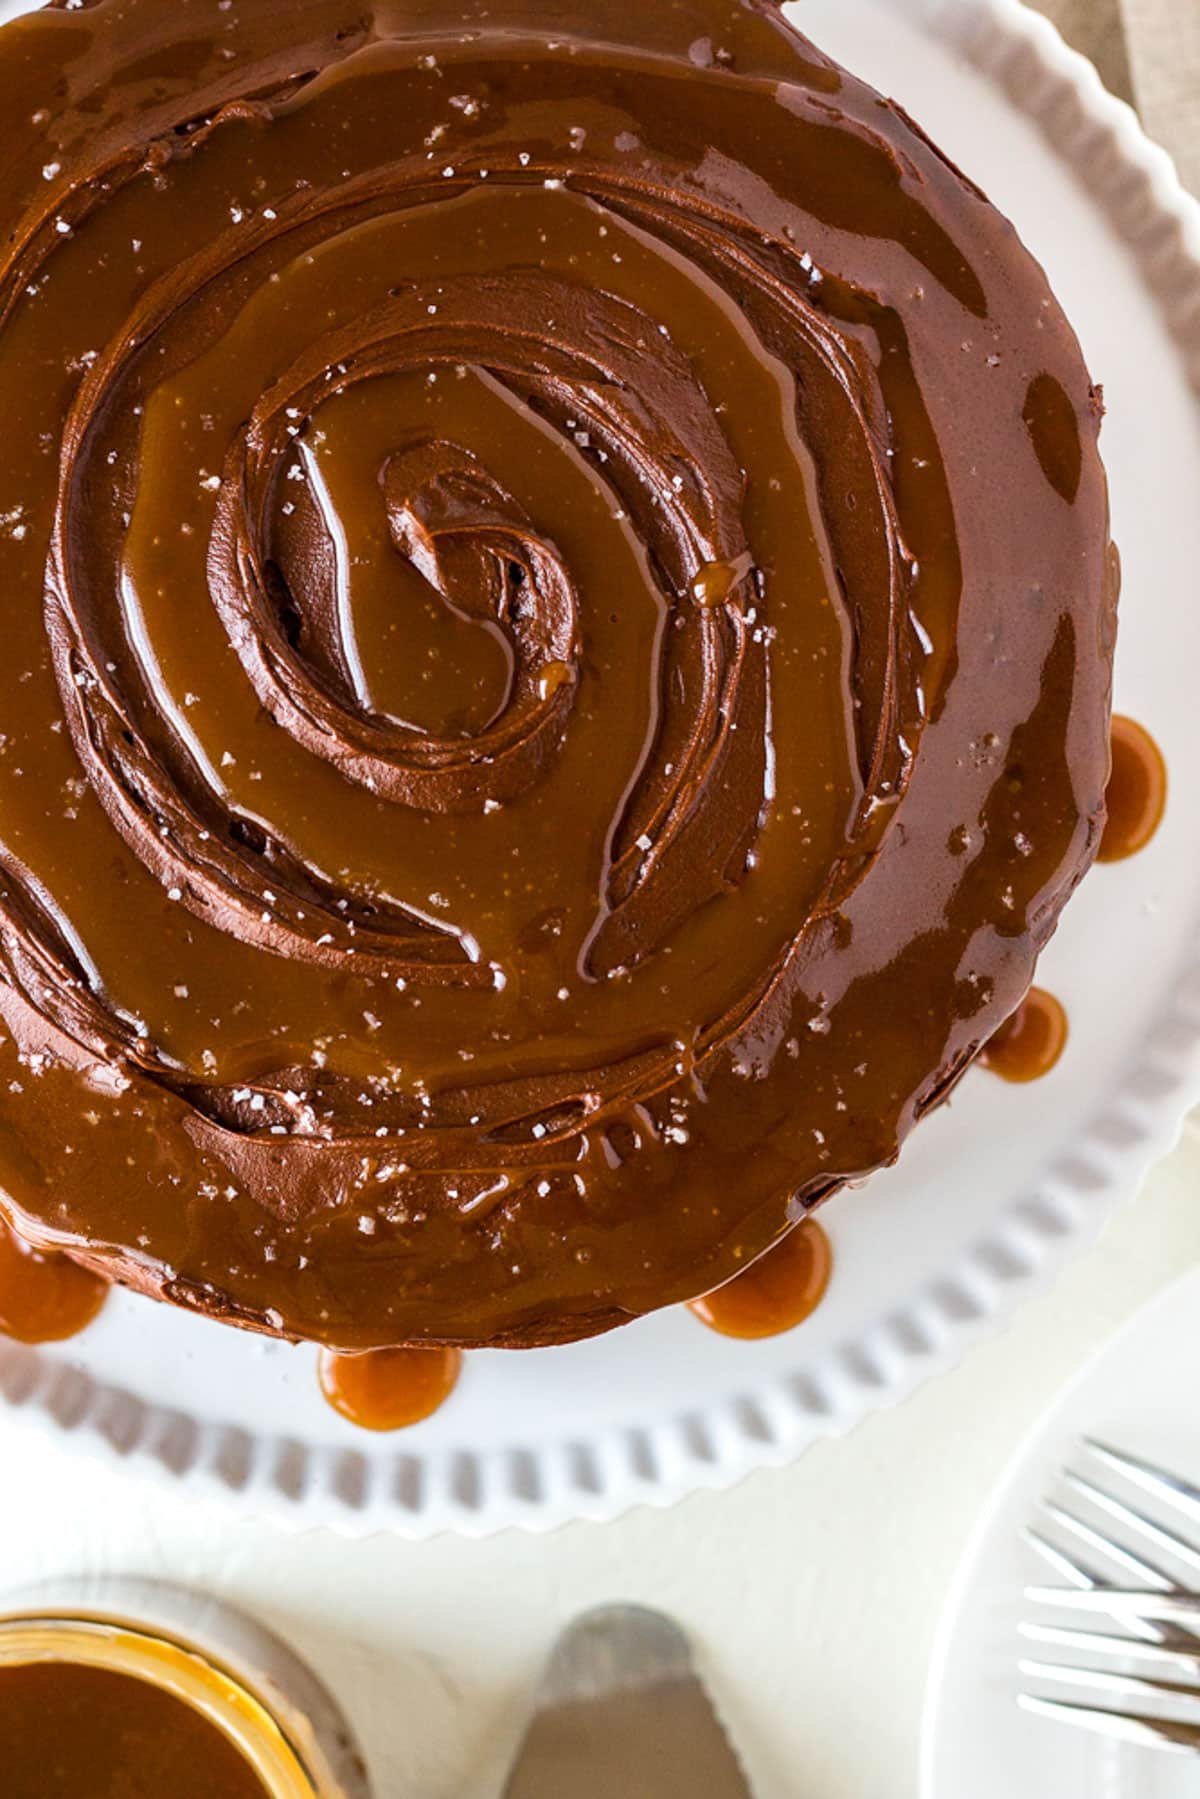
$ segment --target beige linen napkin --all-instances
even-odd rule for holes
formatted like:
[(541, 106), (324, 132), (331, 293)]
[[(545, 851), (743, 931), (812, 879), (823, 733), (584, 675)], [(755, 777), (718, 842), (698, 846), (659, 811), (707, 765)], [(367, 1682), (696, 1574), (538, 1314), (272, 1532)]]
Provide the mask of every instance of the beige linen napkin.
[(1067, 40), (1095, 62), (1107, 87), (1125, 99), (1132, 100), (1134, 96), (1121, 13), (1121, 0), (1033, 0), (1035, 4), (1055, 22)]
[(1149, 132), (1173, 154), (1185, 182), (1200, 194), (1200, 0), (1035, 0), (1075, 45), (1094, 60), (1110, 89), (1137, 104)]
[(1149, 132), (1173, 153), (1185, 183), (1200, 193), (1200, 0), (1122, 0), (1128, 49), (1137, 102)]

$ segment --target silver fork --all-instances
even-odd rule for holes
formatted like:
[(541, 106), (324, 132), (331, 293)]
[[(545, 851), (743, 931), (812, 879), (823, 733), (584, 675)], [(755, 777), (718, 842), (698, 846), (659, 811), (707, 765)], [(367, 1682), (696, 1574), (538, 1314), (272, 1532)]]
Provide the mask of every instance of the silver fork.
[[(1068, 1467), (1061, 1477), (1072, 1503), (1046, 1500), (1042, 1510), (1069, 1551), (1034, 1526), (1024, 1532), (1027, 1541), (1067, 1585), (1026, 1587), (1025, 1598), (1037, 1613), (1079, 1614), (1077, 1626), (1031, 1617), (1018, 1627), (1026, 1642), (1061, 1652), (1063, 1660), (1024, 1655), (1019, 1662), (1021, 1676), (1036, 1687), (1076, 1693), (1078, 1698), (1048, 1696), (1038, 1690), (1022, 1690), (1018, 1700), (1023, 1709), (1138, 1744), (1200, 1757), (1200, 1490), (1164, 1469), (1085, 1437), (1080, 1444), (1084, 1472)], [(1190, 1540), (1171, 1527), (1182, 1520), (1192, 1527)]]

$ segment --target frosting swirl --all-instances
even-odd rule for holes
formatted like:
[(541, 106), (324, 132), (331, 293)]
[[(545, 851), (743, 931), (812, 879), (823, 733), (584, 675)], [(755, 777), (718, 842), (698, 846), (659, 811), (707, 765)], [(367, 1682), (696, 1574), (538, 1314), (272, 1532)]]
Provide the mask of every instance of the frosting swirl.
[(0, 156), (13, 200), (0, 274), (0, 354), (13, 444), (0, 495), (12, 654), (0, 677), (0, 1184), (20, 1228), (150, 1292), (240, 1323), (350, 1348), (408, 1342), (533, 1343), (583, 1336), (725, 1280), (835, 1187), (884, 1163), (1019, 999), (1063, 902), (1095, 852), (1103, 810), (1114, 591), (1095, 398), (1069, 328), (1011, 229), (904, 117), (794, 34), (769, 0), (687, 0), (671, 9), (548, 0), (353, 6), (342, 0), (102, 0), (24, 18), (0, 32)]

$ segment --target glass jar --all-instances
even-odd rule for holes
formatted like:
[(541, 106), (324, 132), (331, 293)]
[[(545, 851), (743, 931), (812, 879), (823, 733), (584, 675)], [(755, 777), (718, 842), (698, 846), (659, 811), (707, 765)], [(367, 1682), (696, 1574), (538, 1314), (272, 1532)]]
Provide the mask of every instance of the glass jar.
[(352, 1731), (329, 1691), (280, 1639), (248, 1616), (209, 1596), (155, 1582), (106, 1580), (52, 1583), (0, 1598), (0, 1668), (49, 1662), (70, 1663), (143, 1680), (191, 1707), (230, 1741), (272, 1799), (371, 1799), (370, 1783)]

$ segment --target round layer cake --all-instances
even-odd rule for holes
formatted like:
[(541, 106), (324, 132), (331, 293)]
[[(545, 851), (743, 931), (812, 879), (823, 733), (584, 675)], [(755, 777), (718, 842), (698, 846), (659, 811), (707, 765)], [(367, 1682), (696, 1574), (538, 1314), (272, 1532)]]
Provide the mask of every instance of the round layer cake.
[(1020, 1000), (1063, 905), (1094, 855), (1103, 818), (1116, 579), (1097, 438), (1101, 408), (1070, 327), (1012, 228), (905, 116), (802, 39), (768, 0), (68, 0), (1, 31), (0, 568), (6, 651), (0, 663), (0, 1191), (17, 1229), (145, 1292), (241, 1325), (352, 1349), (415, 1342), (525, 1346), (583, 1337), (724, 1283), (833, 1191), (887, 1163)]

